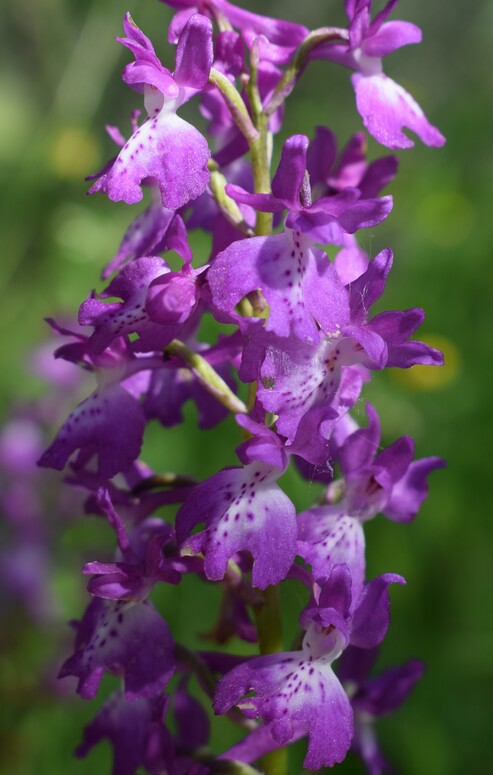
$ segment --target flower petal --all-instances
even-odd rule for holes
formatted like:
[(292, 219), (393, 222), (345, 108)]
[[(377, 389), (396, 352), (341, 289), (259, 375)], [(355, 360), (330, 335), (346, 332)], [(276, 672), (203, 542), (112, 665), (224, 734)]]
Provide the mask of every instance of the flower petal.
[(355, 89), (357, 108), (363, 119), (364, 125), (375, 139), (382, 144), (391, 148), (411, 148), (415, 143), (402, 131), (403, 127), (412, 130), (427, 146), (440, 147), (445, 143), (445, 139), (438, 129), (429, 123), (423, 111), (407, 91), (391, 79), (381, 73), (373, 75), (364, 75), (356, 72), (351, 78)]

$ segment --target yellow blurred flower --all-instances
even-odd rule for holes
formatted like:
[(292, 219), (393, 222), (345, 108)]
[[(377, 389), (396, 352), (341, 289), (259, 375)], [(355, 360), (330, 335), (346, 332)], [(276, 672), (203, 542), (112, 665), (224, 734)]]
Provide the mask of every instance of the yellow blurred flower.
[(99, 163), (99, 145), (89, 132), (73, 127), (63, 127), (55, 136), (51, 146), (50, 158), (53, 169), (59, 177), (67, 179), (79, 179), (88, 175), (95, 171)]

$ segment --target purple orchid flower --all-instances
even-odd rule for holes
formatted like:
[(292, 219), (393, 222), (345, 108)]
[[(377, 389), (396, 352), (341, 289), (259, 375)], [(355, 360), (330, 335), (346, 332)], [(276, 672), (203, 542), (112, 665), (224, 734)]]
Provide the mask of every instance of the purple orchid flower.
[[(131, 348), (134, 352), (148, 352), (162, 349), (176, 337), (187, 338), (196, 327), (196, 312), (199, 299), (197, 280), (205, 268), (194, 270), (186, 263), (180, 272), (172, 272), (166, 262), (156, 256), (146, 256), (134, 260), (122, 269), (105, 290), (98, 297), (95, 292), (79, 308), (79, 323), (83, 326), (93, 326), (95, 330), (88, 340), (88, 349), (95, 354), (100, 354), (119, 337), (126, 337), (131, 334), (138, 334), (138, 341), (132, 343)], [(117, 296), (123, 301), (109, 303), (105, 300)]]
[(167, 701), (164, 696), (151, 699), (141, 699), (129, 702), (123, 694), (115, 693), (110, 697), (90, 724), (85, 728), (83, 742), (76, 748), (76, 756), (83, 759), (93, 747), (106, 738), (110, 741), (113, 749), (113, 760), (112, 775), (134, 775), (139, 766), (151, 766), (156, 760), (156, 754), (159, 750), (162, 757), (168, 765), (172, 757), (167, 750), (170, 746), (170, 736), (162, 723)]
[[(122, 693), (112, 694), (95, 718), (85, 729), (83, 741), (76, 750), (77, 757), (85, 757), (90, 750), (103, 739), (108, 738), (113, 748), (113, 766), (112, 775), (134, 775), (140, 766), (144, 766), (150, 772), (165, 772), (169, 775), (207, 775), (208, 769), (180, 751), (198, 749), (207, 744), (209, 737), (209, 723), (205, 712), (198, 702), (185, 691), (181, 683), (176, 691), (172, 706), (166, 696), (129, 702)], [(177, 731), (174, 739), (165, 725), (164, 718), (171, 705)]]
[[(149, 206), (130, 224), (116, 253), (103, 270), (101, 278), (106, 279), (114, 272), (121, 269), (132, 259), (159, 253), (163, 251), (174, 250), (178, 253), (185, 263), (190, 263), (192, 259), (186, 228), (180, 215), (162, 206), (159, 187), (155, 184), (151, 184), (149, 179), (153, 200)], [(113, 141), (122, 148), (126, 145), (126, 140), (117, 127), (107, 125), (106, 130)], [(94, 175), (88, 176), (85, 180), (92, 180), (100, 178), (105, 173), (110, 171), (117, 157), (114, 157), (104, 168)], [(131, 122), (134, 133), (138, 131), (137, 119), (141, 111), (134, 111)]]
[[(393, 180), (397, 172), (398, 161), (395, 156), (382, 157), (368, 164), (366, 156), (366, 137), (361, 131), (350, 138), (337, 159), (337, 144), (335, 136), (327, 127), (317, 126), (315, 136), (308, 149), (307, 158), (307, 165), (314, 201), (322, 197), (341, 194), (347, 187), (358, 189), (363, 200), (375, 197)], [(340, 241), (342, 248), (335, 257), (334, 264), (341, 281), (346, 285), (361, 276), (368, 268), (369, 258), (365, 251), (360, 247), (354, 234), (342, 233)]]
[(337, 158), (337, 142), (334, 133), (326, 126), (316, 126), (315, 137), (310, 143), (307, 154), (307, 165), (313, 197), (316, 201), (319, 197), (337, 194), (348, 188), (358, 188), (363, 199), (375, 197), (394, 179), (397, 173), (398, 160), (396, 156), (386, 156), (369, 163), (366, 158), (367, 144), (365, 134), (360, 132), (353, 135)]
[(127, 470), (140, 453), (145, 425), (144, 413), (139, 403), (124, 388), (116, 383), (102, 389), (98, 389), (76, 407), (69, 416), (52, 444), (43, 454), (38, 462), (39, 466), (63, 470), (72, 453), (80, 450), (73, 465), (77, 468), (83, 468), (96, 455), (98, 459), (97, 470), (98, 477), (103, 481), (110, 478), (119, 472)]
[(59, 672), (61, 678), (71, 675), (78, 677), (78, 693), (85, 699), (92, 699), (96, 694), (105, 671), (123, 675), (125, 684), (125, 697), (131, 701), (156, 697), (162, 692), (174, 672), (173, 643), (167, 624), (149, 601), (138, 602), (108, 601), (95, 597), (90, 603), (81, 621), (74, 624), (76, 631), (75, 652), (64, 664)]
[(401, 312), (384, 312), (368, 321), (368, 310), (383, 292), (387, 276), (392, 264), (391, 250), (384, 250), (370, 262), (367, 271), (345, 288), (336, 275), (331, 277), (331, 293), (318, 300), (319, 307), (318, 322), (321, 327), (315, 344), (278, 336), (266, 331), (255, 332), (246, 345), (239, 374), (241, 380), (248, 382), (258, 380), (257, 400), (265, 410), (278, 415), (277, 426), (280, 433), (293, 440), (301, 419), (308, 411), (334, 401), (344, 368), (360, 364), (369, 369), (382, 369), (387, 366), (406, 368), (418, 363), (436, 365), (443, 363), (442, 354), (422, 342), (407, 339), (421, 323), (424, 316), (422, 310), (414, 309)]
[[(302, 733), (309, 738), (304, 766), (314, 770), (343, 760), (350, 746), (353, 734), (353, 714), (349, 700), (331, 665), (351, 642), (362, 648), (373, 648), (383, 640), (389, 625), (389, 605), (388, 586), (393, 583), (405, 583), (402, 577), (390, 573), (375, 579), (367, 585), (357, 600), (353, 601), (351, 594), (351, 575), (346, 565), (335, 566), (329, 579), (301, 616), (300, 623), (306, 631), (301, 651), (256, 657), (235, 668), (224, 676), (218, 684), (214, 706), (215, 712), (221, 714), (237, 703), (248, 718), (262, 717), (280, 747)], [(252, 691), (256, 694), (240, 702), (241, 698)]]
[[(439, 351), (411, 338), (425, 316), (420, 309), (374, 313), (394, 258), (388, 249), (371, 259), (358, 244), (357, 231), (379, 225), (392, 210), (392, 198), (380, 194), (397, 173), (395, 156), (368, 161), (364, 134), (356, 133), (339, 154), (331, 130), (319, 126), (311, 143), (305, 133), (288, 137), (271, 181), (272, 136), (282, 128), (285, 102), (311, 58), (331, 59), (352, 69), (358, 109), (371, 134), (392, 148), (413, 145), (403, 130), (412, 129), (427, 145), (441, 145), (445, 140), (406, 91), (383, 74), (382, 57), (422, 36), (413, 24), (386, 21), (397, 0), (371, 20), (371, 0), (345, 0), (349, 32), (331, 26), (314, 30), (247, 11), (226, 0), (163, 0), (176, 11), (167, 35), (177, 46), (173, 73), (162, 65), (151, 42), (126, 14), (121, 42), (134, 56), (121, 75), (126, 84), (143, 95), (147, 117), (134, 110), (128, 140), (115, 125), (106, 127), (119, 152), (94, 177), (90, 193), (101, 191), (114, 201), (139, 202), (148, 186), (150, 203), (131, 225), (102, 277), (118, 272), (100, 294), (92, 293), (79, 308), (80, 331), (51, 324), (66, 340), (55, 356), (95, 376), (96, 388), (72, 412), (38, 463), (61, 470), (70, 463), (69, 483), (85, 493), (84, 510), (108, 521), (118, 545), (109, 562), (93, 560), (82, 565), (92, 600), (76, 628), (74, 652), (63, 665), (59, 676), (75, 676), (81, 697), (93, 699), (106, 672), (120, 679), (121, 686), (88, 727), (77, 753), (83, 756), (104, 737), (113, 746), (113, 775), (134, 775), (138, 768), (170, 775), (206, 775), (210, 772), (257, 771), (250, 763), (296, 740), (307, 737), (306, 768), (319, 769), (342, 761), (352, 745), (374, 775), (387, 767), (373, 732), (374, 718), (396, 708), (418, 678), (422, 665), (414, 661), (374, 679), (367, 674), (389, 627), (389, 586), (405, 579), (390, 573), (366, 582), (364, 523), (380, 512), (396, 522), (412, 521), (428, 492), (427, 476), (443, 462), (434, 457), (413, 460), (414, 444), (406, 435), (382, 450), (378, 416), (369, 405), (367, 426), (360, 428), (350, 414), (373, 370), (443, 362)], [(194, 401), (199, 428), (211, 428), (231, 413), (242, 432), (236, 453), (241, 464), (220, 470), (201, 483), (175, 469), (156, 473), (139, 459), (147, 424), (156, 419), (166, 428), (181, 422), (185, 401)], [(219, 618), (205, 636), (222, 644), (234, 637), (259, 645), (260, 657), (194, 651), (174, 641), (167, 624), (149, 600), (160, 584), (177, 585), (187, 573), (222, 585)], [(309, 601), (298, 619), (302, 632), (289, 653), (272, 653), (281, 639), (276, 586), (286, 579), (300, 582)], [(230, 715), (248, 731), (246, 737), (219, 755), (208, 753), (209, 721), (203, 708), (187, 691), (191, 680), (213, 697), (215, 713)], [(294, 504), (280, 486), (292, 457), (308, 478), (325, 478), (327, 492), (297, 517)], [(23, 503), (21, 486), (8, 486), (7, 511), (38, 539), (36, 499), (30, 492)], [(205, 135), (177, 114), (195, 96), (206, 123), (214, 159)], [(28, 461), (20, 438), (9, 467), (22, 478)], [(187, 235), (193, 229), (210, 232), (213, 244), (204, 251), (200, 234), (194, 242), (195, 263)], [(233, 330), (212, 339), (206, 313)], [(183, 260), (176, 265), (159, 254), (173, 249)], [(175, 526), (157, 515), (173, 506)], [(39, 558), (29, 552), (35, 577), (40, 579)], [(172, 698), (163, 694), (176, 672)], [(235, 376), (249, 385), (237, 394)]]
[(178, 108), (201, 90), (207, 83), (213, 59), (212, 48), (212, 28), (208, 19), (198, 13), (190, 17), (181, 34), (177, 46), (175, 71), (172, 75), (160, 62), (149, 39), (143, 34), (128, 13), (124, 20), (125, 38), (119, 39), (135, 55), (135, 61), (124, 69), (123, 78), (126, 83), (143, 93), (148, 117), (124, 146), (111, 166), (90, 189), (91, 194), (101, 190), (112, 200), (132, 204), (142, 199), (141, 183), (151, 180), (159, 187), (163, 207), (175, 211), (203, 192), (209, 179), (207, 164), (210, 154), (206, 140), (196, 128), (175, 114)]
[[(207, 578), (218, 581), (224, 577), (228, 562), (237, 552), (247, 551), (253, 556), (252, 585), (261, 589), (285, 579), (295, 558), (296, 550), (296, 516), (293, 504), (276, 483), (285, 468), (287, 460), (280, 452), (278, 445), (273, 441), (267, 441), (256, 460), (240, 468), (224, 469), (206, 481), (195, 487), (177, 514), (176, 521), (177, 538), (183, 550), (204, 553), (204, 568)], [(205, 529), (192, 535), (193, 528), (203, 522)]]
[(353, 581), (353, 590), (355, 594), (363, 587), (365, 576), (365, 539), (362, 524), (380, 512), (396, 521), (408, 522), (415, 517), (428, 492), (427, 477), (432, 471), (444, 465), (444, 460), (434, 457), (413, 461), (414, 446), (410, 437), (403, 437), (377, 455), (380, 448), (380, 426), (378, 416), (372, 406), (368, 404), (367, 409), (369, 420), (368, 428), (359, 429), (347, 436), (338, 451), (334, 451), (344, 477), (345, 491), (341, 501), (336, 504), (311, 508), (298, 516), (299, 531), (298, 552), (302, 558), (312, 566), (312, 572), (316, 581), (320, 582), (328, 578), (334, 565), (344, 562), (349, 566)]
[(357, 71), (352, 77), (357, 107), (366, 128), (377, 141), (390, 148), (409, 148), (415, 143), (403, 132), (404, 128), (411, 129), (427, 146), (440, 147), (446, 141), (438, 129), (429, 123), (423, 111), (407, 91), (383, 73), (382, 58), (403, 46), (421, 42), (421, 30), (412, 23), (400, 21), (385, 21), (399, 0), (390, 0), (381, 12), (371, 21), (371, 0), (346, 0), (345, 5), (349, 21), (349, 44), (324, 44), (314, 49), (311, 57), (326, 59), (340, 63)]
[(392, 205), (391, 197), (361, 199), (359, 189), (346, 187), (340, 194), (324, 197), (312, 203), (307, 167), (308, 138), (298, 134), (286, 141), (279, 166), (272, 183), (273, 194), (250, 194), (237, 186), (229, 185), (225, 189), (234, 200), (264, 211), (279, 212), (288, 209), (284, 234), (237, 241), (217, 256), (209, 270), (207, 277), (215, 307), (231, 314), (236, 304), (251, 291), (259, 290), (269, 305), (269, 317), (265, 329), (285, 338), (292, 333), (302, 340), (314, 343), (318, 340), (320, 326), (326, 331), (334, 331), (347, 314), (347, 297), (333, 265), (323, 251), (313, 246), (315, 241), (343, 244), (343, 234), (377, 224), (388, 215)]
[(226, 190), (233, 199), (265, 212), (281, 212), (287, 209), (286, 227), (299, 232), (322, 244), (340, 244), (343, 233), (353, 233), (358, 229), (372, 227), (384, 220), (388, 215), (392, 207), (392, 196), (380, 197), (364, 195), (367, 191), (347, 184), (339, 192), (313, 199), (308, 168), (309, 138), (304, 135), (294, 135), (285, 142), (278, 167), (272, 182), (272, 194), (251, 194), (237, 186), (229, 185)]
[(55, 352), (55, 356), (78, 364), (95, 375), (97, 383), (97, 389), (73, 410), (63, 425), (54, 441), (37, 462), (39, 466), (62, 470), (74, 452), (79, 451), (72, 465), (78, 473), (87, 469), (87, 465), (96, 456), (98, 485), (119, 472), (128, 470), (140, 453), (145, 425), (145, 416), (139, 400), (142, 387), (140, 373), (144, 371), (144, 386), (148, 379), (144, 370), (161, 366), (162, 360), (137, 359), (122, 338), (117, 338), (100, 356), (90, 352), (88, 337), (59, 326), (53, 321), (49, 322), (62, 335), (71, 337), (72, 341), (62, 346)]
[(192, 256), (185, 225), (180, 215), (162, 206), (158, 186), (152, 186), (154, 200), (129, 226), (115, 255), (103, 270), (102, 276), (105, 280), (115, 271), (122, 269), (128, 262), (146, 256), (158, 254), (164, 251), (175, 250), (187, 265), (191, 262)]
[[(90, 351), (96, 354), (102, 353), (116, 338), (133, 333), (139, 334), (142, 351), (161, 349), (173, 339), (176, 333), (176, 324), (169, 332), (161, 326), (153, 323), (146, 312), (145, 303), (149, 286), (154, 279), (170, 272), (170, 268), (161, 258), (154, 256), (147, 256), (135, 260), (125, 267), (102, 293), (97, 297), (94, 291), (81, 306), (79, 312), (79, 323), (83, 326), (93, 326), (95, 330), (89, 339), (88, 344)], [(116, 297), (122, 298), (122, 302), (108, 303), (102, 300)]]
[(140, 523), (129, 537), (122, 519), (115, 509), (107, 490), (101, 489), (98, 493), (98, 505), (116, 532), (119, 549), (123, 561), (110, 563), (90, 562), (84, 566), (83, 573), (92, 577), (88, 585), (88, 592), (94, 596), (109, 600), (122, 600), (139, 602), (147, 598), (156, 582), (175, 584), (180, 582), (182, 573), (187, 570), (186, 561), (176, 556), (176, 544), (173, 527), (157, 518), (149, 518)]

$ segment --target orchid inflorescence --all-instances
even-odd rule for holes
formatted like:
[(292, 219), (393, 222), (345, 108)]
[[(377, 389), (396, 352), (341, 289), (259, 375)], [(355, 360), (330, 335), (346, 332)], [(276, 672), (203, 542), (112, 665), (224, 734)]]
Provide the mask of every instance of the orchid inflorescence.
[[(79, 695), (93, 699), (106, 672), (122, 677), (122, 685), (87, 728), (78, 756), (106, 736), (114, 746), (114, 775), (132, 775), (140, 766), (155, 774), (287, 773), (286, 744), (307, 737), (306, 769), (315, 770), (342, 762), (351, 746), (375, 775), (387, 767), (374, 733), (374, 718), (396, 709), (422, 674), (423, 664), (414, 660), (374, 677), (369, 675), (389, 625), (389, 585), (406, 583), (395, 572), (366, 580), (364, 523), (381, 513), (396, 523), (413, 520), (428, 492), (427, 476), (444, 462), (435, 457), (415, 460), (413, 440), (406, 435), (382, 449), (378, 412), (368, 403), (362, 428), (351, 414), (374, 370), (442, 364), (441, 352), (411, 337), (424, 319), (422, 310), (371, 312), (384, 290), (394, 257), (388, 248), (370, 259), (354, 235), (383, 221), (392, 210), (392, 197), (379, 195), (397, 174), (397, 158), (389, 155), (368, 163), (364, 133), (355, 134), (339, 154), (332, 130), (319, 125), (311, 136), (293, 135), (284, 142), (275, 174), (271, 177), (272, 138), (281, 130), (286, 100), (313, 59), (349, 66), (358, 110), (369, 133), (387, 148), (400, 149), (414, 145), (403, 129), (412, 130), (427, 146), (442, 146), (444, 139), (411, 96), (383, 72), (382, 58), (402, 46), (421, 41), (421, 31), (412, 23), (387, 20), (396, 0), (372, 18), (371, 0), (345, 0), (348, 28), (328, 26), (316, 29), (255, 14), (222, 0), (165, 0), (175, 11), (167, 38), (177, 48), (173, 73), (161, 64), (149, 39), (127, 13), (121, 42), (135, 58), (122, 72), (124, 82), (143, 95), (146, 118), (134, 110), (128, 139), (114, 126), (106, 128), (118, 152), (92, 179), (91, 191), (134, 205), (149, 191), (150, 204), (136, 217), (102, 275), (110, 284), (81, 303), (78, 329), (50, 324), (65, 341), (55, 354), (95, 375), (96, 389), (74, 409), (38, 464), (60, 470), (70, 465), (70, 484), (88, 493), (85, 510), (105, 517), (116, 535), (115, 561), (92, 560), (83, 567), (92, 601), (76, 627), (75, 651), (62, 667), (61, 676), (77, 676)], [(154, 419), (166, 428), (181, 423), (184, 403), (196, 402), (199, 428), (211, 428), (233, 413), (238, 426), (237, 463), (198, 483), (184, 472), (158, 474), (139, 459), (145, 428)], [(219, 621), (209, 636), (222, 645), (234, 636), (260, 646), (260, 656), (238, 656), (219, 651), (195, 651), (175, 641), (163, 616), (148, 598), (156, 584), (177, 585), (187, 573), (221, 586), (223, 599)], [(279, 588), (288, 577), (306, 591), (297, 642), (285, 653), (280, 631)], [(300, 515), (277, 481), (293, 463), (302, 477), (324, 483), (324, 497)], [(244, 737), (227, 751), (208, 749), (209, 718), (204, 702), (244, 729)], [(188, 237), (197, 228), (213, 235), (207, 262), (192, 253)], [(209, 138), (177, 113), (193, 99), (206, 122)], [(201, 325), (206, 318), (216, 321), (216, 342), (202, 342)], [(177, 253), (182, 266), (177, 272), (160, 254)], [(178, 506), (174, 525), (155, 513), (171, 515)], [(204, 691), (188, 690), (192, 678)]]

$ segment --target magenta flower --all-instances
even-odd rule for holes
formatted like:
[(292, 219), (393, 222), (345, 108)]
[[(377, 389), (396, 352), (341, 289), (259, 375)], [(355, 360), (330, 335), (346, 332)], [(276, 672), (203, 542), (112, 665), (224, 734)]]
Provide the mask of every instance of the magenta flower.
[(138, 457), (142, 445), (145, 419), (141, 405), (123, 388), (116, 383), (105, 388), (97, 390), (74, 409), (60, 430), (55, 440), (40, 458), (38, 465), (62, 470), (74, 452), (80, 450), (74, 462), (75, 468), (83, 468), (95, 455), (97, 458), (97, 473), (101, 480), (109, 479), (118, 472), (128, 470), (133, 461)]
[(435, 469), (443, 466), (445, 462), (438, 458), (429, 458), (413, 461), (414, 444), (409, 437), (403, 437), (387, 448), (380, 452), (380, 426), (378, 416), (372, 406), (367, 405), (369, 421), (368, 427), (357, 430), (347, 436), (338, 450), (332, 449), (333, 456), (331, 463), (338, 461), (344, 478), (344, 493), (337, 504), (315, 507), (304, 512), (298, 516), (299, 530), (298, 553), (311, 566), (314, 579), (320, 583), (329, 577), (334, 565), (345, 562), (350, 569), (353, 582), (353, 594), (362, 589), (365, 577), (365, 543), (363, 524), (379, 512), (396, 521), (410, 521), (415, 517), (428, 491), (426, 477)]
[(408, 148), (415, 144), (403, 131), (404, 127), (410, 129), (427, 145), (436, 147), (443, 146), (445, 139), (438, 129), (430, 124), (422, 110), (409, 93), (383, 73), (382, 58), (403, 46), (421, 42), (421, 30), (412, 23), (400, 21), (386, 22), (387, 17), (399, 0), (390, 0), (382, 11), (371, 21), (371, 0), (346, 0), (345, 5), (349, 21), (349, 44), (324, 44), (314, 50), (313, 57), (332, 60), (356, 70), (352, 80), (356, 95), (357, 108), (367, 129), (378, 142), (390, 148)]
[(173, 642), (166, 623), (149, 602), (134, 603), (130, 602), (109, 602), (95, 597), (89, 605), (82, 620), (75, 624), (76, 630), (75, 653), (62, 665), (60, 677), (74, 675), (79, 679), (77, 691), (86, 699), (92, 699), (96, 694), (105, 671), (124, 676), (126, 698), (130, 700), (149, 699), (158, 696), (167, 684), (174, 671)]
[[(332, 663), (338, 658), (349, 643), (371, 649), (383, 640), (389, 623), (389, 607), (388, 586), (393, 583), (405, 583), (402, 577), (392, 574), (377, 578), (368, 584), (357, 600), (351, 600), (351, 576), (345, 564), (335, 567), (329, 579), (321, 590), (317, 601), (313, 600), (301, 617), (302, 626), (306, 630), (301, 651), (276, 654), (254, 658), (235, 668), (219, 681), (214, 705), (216, 713), (223, 713), (237, 703), (249, 718), (262, 717), (278, 744), (283, 745), (301, 734), (308, 735), (308, 751), (303, 765), (314, 770), (343, 760), (350, 746), (353, 734), (353, 715), (349, 699), (332, 668)], [(245, 693), (251, 695), (240, 702)]]
[(143, 34), (128, 13), (123, 23), (127, 38), (118, 39), (135, 55), (135, 61), (126, 67), (123, 73), (124, 81), (143, 94), (148, 117), (124, 146), (109, 170), (102, 175), (89, 192), (103, 191), (114, 201), (122, 201), (132, 204), (142, 199), (141, 183), (150, 181), (159, 187), (163, 207), (174, 211), (202, 193), (209, 179), (207, 164), (210, 154), (206, 140), (193, 126), (175, 114), (180, 106), (200, 91), (207, 82), (212, 61), (212, 31), (210, 23), (205, 17), (197, 14), (189, 19), (182, 32), (177, 46), (175, 71), (172, 75), (160, 62), (149, 39)]
[[(240, 468), (224, 469), (194, 489), (177, 514), (177, 537), (182, 546), (205, 555), (204, 571), (209, 579), (218, 580), (224, 577), (228, 561), (239, 551), (248, 551), (253, 558), (252, 584), (262, 589), (285, 578), (294, 560), (296, 552), (296, 520), (294, 506), (276, 483), (281, 472), (275, 467), (259, 462)], [(204, 521), (204, 531), (191, 535), (192, 528)]]
[(362, 199), (359, 189), (347, 187), (340, 193), (321, 198), (312, 203), (307, 166), (308, 137), (300, 135), (291, 137), (285, 144), (277, 172), (272, 182), (273, 194), (250, 194), (237, 186), (227, 185), (227, 193), (239, 202), (263, 211), (278, 212), (288, 209), (284, 234), (254, 238), (235, 242), (220, 254), (213, 263), (207, 275), (214, 305), (221, 311), (232, 312), (235, 305), (251, 291), (259, 290), (269, 305), (270, 314), (265, 328), (284, 338), (292, 334), (305, 341), (316, 343), (320, 326), (324, 331), (337, 331), (348, 314), (348, 295), (343, 289), (335, 269), (324, 252), (314, 246), (315, 241), (343, 244), (345, 234), (377, 224), (387, 216), (393, 203), (390, 197)]
[(165, 698), (141, 699), (129, 702), (123, 694), (117, 693), (110, 697), (94, 719), (85, 729), (83, 742), (76, 748), (76, 757), (84, 758), (94, 745), (107, 737), (113, 748), (113, 775), (134, 775), (139, 766), (151, 766), (155, 763), (158, 752), (165, 761), (170, 758), (167, 751), (169, 740), (163, 717), (166, 704)]

